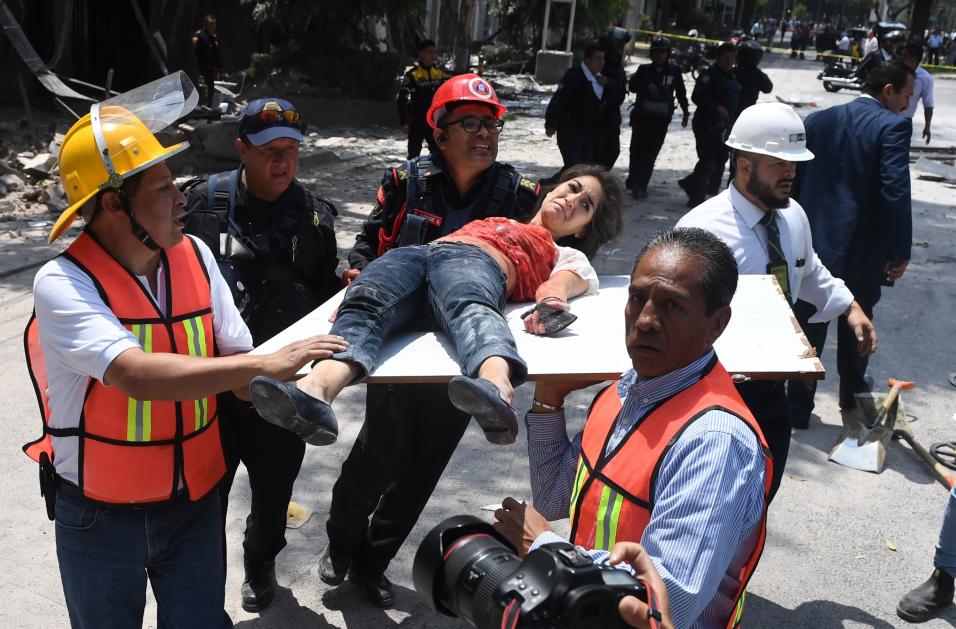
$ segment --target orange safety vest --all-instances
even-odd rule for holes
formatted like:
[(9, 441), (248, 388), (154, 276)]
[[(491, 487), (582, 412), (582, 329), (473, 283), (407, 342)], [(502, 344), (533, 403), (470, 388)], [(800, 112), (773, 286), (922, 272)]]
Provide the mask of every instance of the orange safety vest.
[[(78, 439), (78, 485), (84, 496), (96, 501), (118, 504), (162, 503), (178, 495), (181, 479), (190, 499), (196, 502), (214, 488), (226, 471), (217, 422), (216, 396), (186, 401), (154, 401), (133, 399), (116, 387), (108, 387), (89, 377), (81, 415), (67, 427), (51, 427), (46, 371), (35, 315), (30, 318), (24, 337), (27, 362), (43, 421), (43, 436), (23, 446), (25, 453), (38, 462), (45, 456), (56, 462), (52, 437), (74, 437)], [(139, 280), (109, 254), (88, 233), (82, 233), (62, 255), (91, 277), (106, 305), (135, 337), (146, 353), (170, 353), (207, 357), (216, 355), (209, 277), (196, 244), (190, 238), (161, 252), (166, 278), (166, 316), (158, 309)]]
[(603, 390), (596, 398), (584, 428), (581, 451), (571, 495), (570, 517), (572, 524), (571, 537), (576, 544), (586, 548), (610, 550), (617, 541), (640, 541), (652, 514), (658, 471), (667, 453), (688, 426), (711, 410), (720, 409), (739, 417), (756, 435), (764, 451), (765, 465), (765, 500), (759, 535), (755, 548), (740, 573), (736, 609), (726, 626), (737, 627), (742, 614), (746, 585), (759, 560), (766, 535), (766, 510), (773, 473), (773, 464), (766, 441), (756, 421), (736, 390), (727, 372), (715, 358), (700, 381), (661, 403), (630, 431), (608, 456), (604, 454), (622, 405), (617, 389), (617, 382)]

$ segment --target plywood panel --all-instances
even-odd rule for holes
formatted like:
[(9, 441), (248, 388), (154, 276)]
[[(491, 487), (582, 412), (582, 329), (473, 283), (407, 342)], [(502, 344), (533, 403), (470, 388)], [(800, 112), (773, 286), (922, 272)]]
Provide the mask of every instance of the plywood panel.
[[(632, 366), (624, 346), (624, 311), (629, 280), (628, 276), (602, 276), (600, 293), (572, 300), (572, 311), (580, 318), (556, 337), (537, 337), (524, 332), (520, 314), (531, 304), (510, 304), (505, 314), (516, 339), (518, 351), (528, 364), (530, 380), (569, 379), (613, 379)], [(774, 278), (770, 276), (741, 276), (732, 305), (733, 314), (727, 329), (715, 345), (719, 357), (729, 372), (755, 379), (804, 378), (823, 379), (823, 365), (815, 358)], [(401, 332), (391, 336), (384, 345), (378, 368), (368, 377), (367, 382), (442, 382), (460, 373), (451, 345), (441, 332)], [(254, 351), (259, 354), (274, 351), (285, 344), (317, 334), (327, 333), (332, 325), (328, 320), (342, 298), (344, 290), (310, 314)]]

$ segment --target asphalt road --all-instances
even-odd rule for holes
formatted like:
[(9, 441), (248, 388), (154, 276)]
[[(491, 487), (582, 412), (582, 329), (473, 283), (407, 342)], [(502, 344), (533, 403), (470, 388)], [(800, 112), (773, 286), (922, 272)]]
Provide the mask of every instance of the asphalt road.
[[(947, 493), (907, 448), (892, 444), (885, 473), (877, 475), (854, 471), (826, 461), (827, 452), (839, 433), (833, 344), (822, 357), (829, 375), (817, 394), (817, 410), (809, 431), (795, 431), (786, 477), (770, 513), (766, 550), (750, 587), (744, 622), (753, 627), (890, 628), (904, 625), (893, 613), (899, 597), (928, 576)], [(287, 531), (289, 544), (278, 559), (279, 596), (274, 606), (260, 616), (240, 611), (241, 533), (248, 506), (248, 483), (241, 469), (233, 490), (228, 523), (227, 609), (240, 628), (363, 627), (443, 627), (464, 625), (433, 613), (413, 590), (410, 571), (414, 552), (425, 533), (444, 517), (465, 512), (491, 518), (481, 507), (509, 495), (530, 499), (524, 432), (513, 447), (491, 447), (476, 427), (471, 426), (420, 521), (388, 571), (399, 592), (395, 609), (384, 611), (368, 606), (350, 584), (330, 589), (317, 578), (317, 562), (326, 542), (324, 527), (331, 486), (362, 422), (364, 389), (360, 386), (348, 390), (335, 405), (343, 428), (337, 445), (308, 449), (293, 500), (316, 511), (302, 528)], [(920, 387), (904, 396), (913, 431), (924, 444), (955, 438), (956, 390), (946, 380), (954, 372), (953, 313), (956, 302), (956, 209), (951, 186), (916, 180), (914, 174), (914, 247), (911, 268), (895, 288), (886, 290), (875, 314), (882, 344), (870, 367), (877, 384), (891, 376), (916, 380)], [(46, 519), (37, 486), (35, 466), (19, 451), (22, 444), (39, 433), (36, 403), (23, 361), (22, 330), (31, 310), (31, 270), (0, 279), (0, 364), (7, 365), (0, 386), (3, 414), (0, 435), (0, 479), (5, 507), (0, 514), (0, 628), (65, 627), (68, 623), (56, 564), (53, 524)], [(691, 132), (674, 122), (651, 185), (651, 198), (641, 205), (629, 204), (623, 238), (605, 250), (596, 266), (601, 273), (628, 272), (635, 252), (650, 232), (672, 225), (684, 210), (684, 200), (673, 181), (691, 168), (695, 159)], [(368, 208), (383, 166), (402, 150), (402, 141), (386, 130), (366, 130), (363, 137), (379, 135), (377, 142), (355, 142), (352, 132), (343, 130), (341, 144), (364, 154), (365, 158), (301, 175), (340, 207), (339, 244), (344, 253)], [(500, 157), (537, 176), (553, 173), (561, 163), (554, 143), (546, 139), (538, 116), (544, 97), (535, 97), (510, 123), (503, 138)], [(827, 94), (815, 79), (818, 63), (768, 59), (767, 66), (781, 97), (826, 106), (849, 100), (854, 94)], [(956, 81), (938, 80), (934, 145), (956, 146), (956, 115), (946, 107), (955, 102)], [(569, 430), (580, 428), (590, 396), (585, 391), (573, 398)], [(950, 627), (956, 623), (953, 609), (926, 627)], [(16, 245), (3, 244), (0, 259), (17, 259)], [(518, 409), (530, 406), (528, 387), (518, 390)], [(155, 627), (155, 608), (149, 605), (144, 626)], [(617, 171), (626, 171), (626, 147)], [(621, 138), (625, 148), (630, 134), (624, 127)], [(915, 142), (922, 126), (918, 113)]]

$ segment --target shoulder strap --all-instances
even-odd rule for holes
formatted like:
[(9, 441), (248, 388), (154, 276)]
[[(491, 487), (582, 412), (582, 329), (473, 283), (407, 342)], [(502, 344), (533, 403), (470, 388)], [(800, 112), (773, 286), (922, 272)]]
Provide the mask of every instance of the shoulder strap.
[(234, 220), (235, 209), (239, 176), (239, 169), (210, 175), (207, 187), (207, 206), (219, 216), (221, 231), (235, 235), (239, 235), (240, 231)]
[(501, 210), (511, 210), (514, 205), (517, 189), (521, 179), (520, 175), (515, 168), (499, 168), (495, 178), (494, 184), (487, 208), (486, 215), (493, 215), (505, 214), (509, 213)]

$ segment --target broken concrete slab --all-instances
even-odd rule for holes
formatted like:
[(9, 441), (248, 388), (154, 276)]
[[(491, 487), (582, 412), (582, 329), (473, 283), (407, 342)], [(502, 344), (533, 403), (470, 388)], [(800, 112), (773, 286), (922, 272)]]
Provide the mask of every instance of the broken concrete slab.
[(956, 182), (956, 167), (922, 156), (913, 166), (914, 170), (921, 173), (920, 178), (935, 181), (949, 181)]

